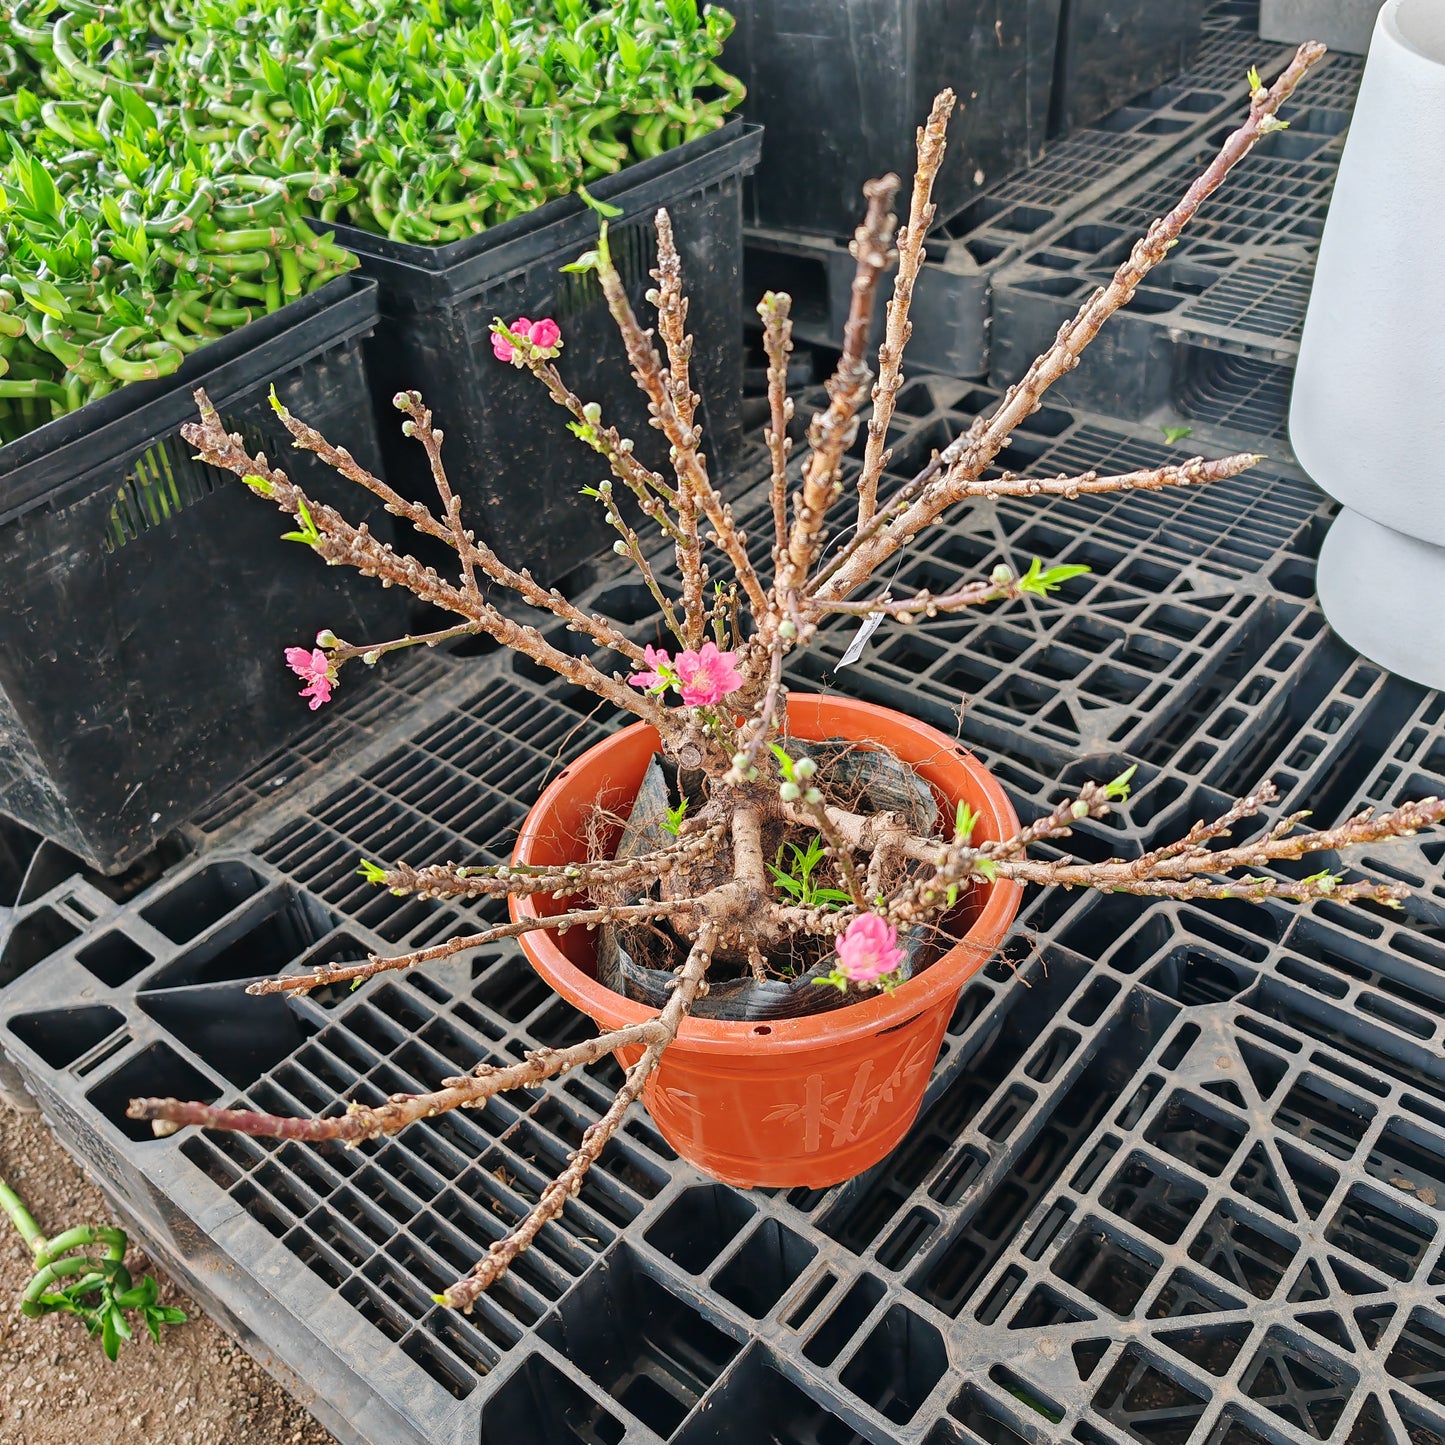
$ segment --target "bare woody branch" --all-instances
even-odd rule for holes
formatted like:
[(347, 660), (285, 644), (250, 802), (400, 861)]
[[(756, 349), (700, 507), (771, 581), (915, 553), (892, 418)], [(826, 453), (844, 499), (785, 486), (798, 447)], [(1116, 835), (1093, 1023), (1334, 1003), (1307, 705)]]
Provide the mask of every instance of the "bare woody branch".
[(793, 349), (790, 297), (785, 293), (768, 292), (758, 304), (757, 312), (764, 324), (763, 343), (768, 362), (767, 374), (769, 422), (764, 434), (771, 465), (770, 498), (774, 529), (773, 562), (777, 569), (787, 544), (787, 464), (792, 445), (788, 429), (794, 413), (793, 401), (787, 394), (788, 359)]
[[(658, 284), (648, 297), (657, 307), (658, 323), (670, 369), (663, 383), (680, 427), (696, 436), (695, 411), (699, 398), (691, 390), (690, 367), (694, 339), (686, 332), (687, 301), (682, 288), (681, 265), (668, 212), (662, 208), (655, 219), (658, 242), (656, 267), (651, 274)], [(678, 537), (674, 546), (683, 589), (684, 645), (695, 650), (703, 644), (705, 624), (705, 579), (698, 528), (698, 500), (691, 486), (680, 485), (677, 494)]]
[(380, 1107), (350, 1103), (343, 1114), (324, 1117), (280, 1115), (154, 1097), (130, 1100), (126, 1117), (157, 1123), (156, 1134), (162, 1136), (189, 1125), (221, 1131), (309, 1143), (332, 1141), (354, 1144), (370, 1138), (394, 1134), (411, 1124), (457, 1108), (477, 1107), (499, 1093), (532, 1087), (555, 1075), (596, 1062), (618, 1049), (648, 1043), (662, 1036), (662, 1025), (656, 1019), (603, 1034), (562, 1049), (544, 1048), (528, 1052), (520, 1063), (505, 1066), (479, 1065), (472, 1074), (444, 1079), (439, 1090), (418, 1094), (395, 1093)]
[(407, 969), (443, 960), (507, 938), (542, 929), (566, 934), (572, 927), (594, 928), (611, 923), (638, 922), (665, 915), (678, 915), (688, 911), (685, 904), (653, 902), (622, 906), (605, 906), (575, 910), (559, 915), (516, 920), (420, 950), (388, 958), (370, 955), (365, 963), (324, 965), (304, 974), (279, 977), (252, 983), (246, 989), (247, 994), (304, 993), (330, 984), (350, 982), (355, 986), (380, 973)]
[(679, 973), (672, 994), (658, 1016), (659, 1033), (647, 1043), (639, 1060), (628, 1070), (624, 1082), (606, 1113), (585, 1131), (564, 1172), (544, 1190), (535, 1207), (510, 1234), (492, 1246), (471, 1272), (438, 1297), (439, 1302), (469, 1312), (476, 1299), (525, 1250), (547, 1222), (559, 1216), (569, 1198), (580, 1190), (585, 1175), (620, 1126), (628, 1108), (638, 1098), (667, 1046), (673, 1041), (695, 998), (706, 991), (705, 975), (716, 940), (712, 925), (706, 925), (697, 937)]
[(416, 869), (403, 863), (374, 875), (373, 881), (397, 895), (415, 894), (424, 898), (534, 896), (549, 893), (565, 897), (601, 887), (610, 888), (639, 880), (655, 881), (716, 844), (725, 830), (721, 823), (684, 835), (665, 849), (629, 857), (572, 864), (562, 868), (530, 869), (512, 865), (433, 865)]
[(878, 352), (878, 379), (872, 393), (873, 405), (863, 462), (857, 484), (858, 497), (857, 528), (865, 528), (875, 514), (879, 480), (891, 454), (885, 445), (897, 395), (903, 379), (902, 366), (904, 350), (913, 332), (909, 316), (915, 285), (924, 260), (926, 236), (937, 210), (930, 199), (933, 185), (944, 156), (946, 127), (955, 105), (954, 91), (945, 88), (935, 99), (927, 121), (917, 134), (917, 160), (908, 221), (897, 237), (898, 266), (886, 317), (885, 335)]
[[(341, 474), (379, 497), (389, 511), (409, 521), (417, 530), (452, 546), (458, 553), (463, 569), (462, 595), (481, 601), (474, 572), (479, 566), (489, 579), (518, 593), (528, 605), (553, 613), (578, 631), (635, 662), (641, 658), (641, 650), (605, 618), (584, 613), (557, 590), (542, 587), (524, 570), (518, 571), (506, 565), (490, 548), (462, 526), (459, 499), (452, 493), (440, 453), (442, 434), (433, 428), (431, 415), (416, 392), (399, 393), (394, 400), (407, 419), (402, 428), (426, 450), (432, 474), (447, 513), (447, 521), (439, 521), (423, 505), (405, 500), (384, 482), (360, 467), (348, 451), (331, 444), (319, 431), (295, 417), (279, 402), (272, 405), (297, 448), (315, 454)], [(183, 436), (194, 441), (186, 427), (181, 428)], [(201, 409), (205, 418), (207, 402)]]
[(1167, 216), (1155, 221), (1117, 270), (1112, 280), (1087, 300), (1073, 320), (1062, 326), (1055, 342), (1008, 391), (996, 411), (953, 442), (890, 501), (880, 527), (855, 539), (812, 591), (819, 601), (839, 600), (863, 585), (879, 566), (954, 503), (1006, 445), (1014, 429), (1036, 410), (1048, 388), (1073, 368), (1104, 322), (1132, 297), (1145, 276), (1166, 255), (1199, 208), (1262, 137), (1280, 126), (1275, 115), (1310, 68), (1324, 56), (1325, 46), (1307, 41), (1271, 87), (1253, 92), (1249, 118), (1225, 140), (1218, 154)]
[(877, 285), (890, 260), (895, 219), (890, 210), (900, 181), (891, 174), (864, 184), (867, 211), (849, 246), (856, 265), (841, 357), (827, 387), (829, 406), (814, 417), (808, 431), (809, 455), (805, 463), (787, 547), (777, 567), (772, 600), (772, 622), (797, 612), (797, 600), (818, 553), (826, 514), (840, 493), (842, 460), (856, 433), (859, 412), (867, 398), (871, 374), (865, 359)]
[[(498, 642), (660, 728), (671, 728), (665, 710), (654, 701), (545, 641), (537, 629), (514, 622), (478, 596), (443, 581), (435, 573), (376, 538), (365, 524), (354, 526), (333, 509), (310, 498), (279, 469), (272, 468), (261, 455), (249, 455), (239, 434), (228, 434), (204, 391), (195, 393), (202, 420), (182, 427), (183, 437), (206, 463), (260, 483), (281, 511), (291, 516), (309, 515), (318, 535), (312, 549), (328, 564), (349, 566), (391, 585), (401, 586), (423, 601), (463, 617)], [(635, 645), (622, 639), (628, 649)]]
[[(1208, 892), (1209, 884), (1201, 884), (1201, 891), (1181, 894), (1174, 885), (1186, 880), (1219, 879), (1235, 870), (1259, 868), (1319, 853), (1350, 849), (1417, 832), (1445, 820), (1445, 800), (1433, 797), (1407, 804), (1381, 816), (1363, 813), (1336, 827), (1284, 834), (1277, 827), (1262, 838), (1229, 848), (1210, 849), (1202, 842), (1156, 852), (1135, 860), (1114, 859), (1099, 863), (1073, 863), (1015, 858), (997, 863), (997, 874), (1026, 882), (1166, 896), (1248, 896), (1242, 880), (1227, 885), (1237, 891), (1227, 894)], [(1325, 872), (1309, 888), (1286, 879), (1248, 879), (1261, 897), (1360, 899), (1389, 903), (1408, 896), (1408, 890), (1394, 885), (1346, 884)], [(1259, 810), (1263, 800), (1254, 795), (1236, 804), (1229, 812), (1244, 817)], [(1217, 825), (1205, 825), (1204, 834), (1213, 839), (1220, 836)]]
[(766, 596), (746, 550), (746, 539), (736, 525), (731, 511), (713, 485), (698, 449), (698, 437), (694, 426), (684, 424), (673, 403), (660, 361), (647, 331), (638, 323), (621, 277), (611, 259), (604, 235), (597, 250), (597, 275), (610, 312), (621, 333), (636, 382), (647, 399), (652, 420), (670, 444), (680, 492), (686, 489), (713, 529), (717, 545), (725, 553), (757, 616), (766, 612)]

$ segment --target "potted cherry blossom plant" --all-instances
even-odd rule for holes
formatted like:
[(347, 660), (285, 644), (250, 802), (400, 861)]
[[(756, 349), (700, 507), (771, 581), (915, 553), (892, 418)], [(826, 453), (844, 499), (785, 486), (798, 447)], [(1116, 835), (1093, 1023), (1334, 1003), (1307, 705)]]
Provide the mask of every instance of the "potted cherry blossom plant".
[[(797, 474), (789, 466), (789, 298), (770, 293), (760, 306), (769, 363), (772, 565), (761, 568), (709, 472), (695, 413), (680, 264), (666, 213), (657, 215), (656, 324), (662, 352), (632, 310), (603, 234), (581, 265), (600, 283), (671, 459), (669, 476), (643, 466), (629, 442), (569, 388), (557, 363), (566, 339), (548, 318), (496, 324), (495, 356), (534, 375), (613, 474), (596, 495), (673, 643), (647, 647), (507, 563), (467, 526), (441, 457), (442, 433), (417, 393), (396, 395), (403, 431), (425, 450), (440, 499), (437, 511), (405, 499), (301, 420), (277, 408), (292, 438), (457, 555), (457, 575), (444, 578), (304, 494), (281, 470), (225, 431), (206, 397), (185, 435), (199, 453), (297, 520), (296, 536), (330, 564), (351, 566), (458, 617), (450, 629), (378, 643), (350, 643), (327, 633), (287, 655), (313, 708), (325, 702), (348, 664), (480, 632), (634, 719), (566, 767), (531, 808), (508, 865), (363, 863), (378, 886), (427, 898), (508, 899), (510, 921), (398, 957), (376, 957), (259, 982), (250, 993), (292, 992), (419, 966), (513, 937), (551, 987), (601, 1025), (597, 1036), (439, 1082), (435, 1091), (309, 1119), (161, 1099), (135, 1099), (129, 1113), (165, 1132), (190, 1124), (293, 1140), (358, 1142), (616, 1054), (627, 1072), (614, 1099), (524, 1221), (437, 1299), (466, 1310), (562, 1208), (638, 1098), (671, 1145), (712, 1176), (740, 1185), (831, 1185), (880, 1161), (910, 1127), (961, 986), (1000, 945), (1028, 883), (1186, 897), (1396, 902), (1394, 886), (1272, 871), (1272, 864), (1418, 830), (1445, 817), (1437, 798), (1311, 832), (1289, 817), (1242, 844), (1224, 838), (1274, 800), (1266, 786), (1141, 859), (1076, 862), (1029, 857), (1029, 847), (1108, 811), (1127, 795), (1129, 775), (1090, 785), (1025, 828), (985, 767), (951, 739), (909, 717), (861, 702), (789, 691), (784, 666), (830, 616), (919, 619), (1052, 590), (1080, 569), (1033, 564), (1022, 576), (1003, 568), (940, 593), (863, 595), (880, 568), (965, 497), (1052, 496), (1204, 484), (1244, 472), (1256, 457), (1200, 458), (1118, 476), (984, 477), (988, 465), (1255, 141), (1281, 124), (1276, 112), (1324, 48), (1307, 43), (1271, 88), (1254, 85), (1249, 114), (1207, 169), (997, 406), (891, 495), (879, 496), (904, 347), (952, 95), (940, 95), (923, 130), (907, 225), (894, 237), (895, 176), (865, 186), (867, 214), (852, 243), (857, 270), (845, 347)], [(617, 658), (611, 670), (558, 647), (491, 600), (505, 592)], [(896, 247), (897, 271), (875, 378), (864, 360), (875, 289)], [(613, 487), (672, 545), (670, 569), (655, 563)], [(856, 497), (843, 497), (843, 461), (872, 402)]]

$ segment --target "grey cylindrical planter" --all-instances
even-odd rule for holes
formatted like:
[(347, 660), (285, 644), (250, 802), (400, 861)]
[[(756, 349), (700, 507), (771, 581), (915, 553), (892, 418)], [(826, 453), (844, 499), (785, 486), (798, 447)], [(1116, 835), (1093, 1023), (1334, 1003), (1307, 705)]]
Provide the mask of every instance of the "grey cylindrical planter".
[(1361, 55), (1366, 53), (1382, 0), (1261, 0), (1259, 32), (1262, 39), (1294, 43), (1315, 39), (1324, 43), (1332, 50)]
[[(1319, 485), (1357, 517), (1337, 521), (1320, 567), (1320, 594), (1327, 618), (1340, 634), (1374, 659), (1412, 679), (1445, 687), (1445, 655), (1421, 615), (1445, 613), (1445, 267), (1439, 256), (1445, 225), (1445, 6), (1440, 0), (1385, 0), (1376, 27), (1324, 232), (1303, 334), (1290, 414), (1290, 440), (1303, 467)], [(1371, 559), (1368, 573), (1343, 554), (1351, 546)]]
[(1337, 634), (1357, 651), (1392, 672), (1432, 688), (1445, 689), (1445, 549), (1392, 530), (1346, 508), (1337, 516), (1324, 541), (1318, 565), (1317, 586), (1322, 609)]

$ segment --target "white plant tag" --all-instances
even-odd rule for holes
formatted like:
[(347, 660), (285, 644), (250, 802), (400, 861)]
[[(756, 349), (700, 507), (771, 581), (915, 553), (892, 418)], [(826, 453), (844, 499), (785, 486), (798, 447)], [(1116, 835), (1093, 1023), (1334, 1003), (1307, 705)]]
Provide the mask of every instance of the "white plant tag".
[(836, 665), (835, 671), (858, 662), (867, 643), (880, 626), (885, 614), (881, 612), (871, 612), (866, 615), (844, 654)]

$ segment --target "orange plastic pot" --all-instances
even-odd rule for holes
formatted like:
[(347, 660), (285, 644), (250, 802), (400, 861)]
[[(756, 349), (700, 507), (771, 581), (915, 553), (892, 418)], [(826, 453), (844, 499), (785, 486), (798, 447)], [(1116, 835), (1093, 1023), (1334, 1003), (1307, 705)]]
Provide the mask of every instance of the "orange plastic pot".
[[(717, 1180), (744, 1187), (824, 1187), (847, 1180), (880, 1161), (900, 1142), (917, 1115), (928, 1078), (963, 985), (996, 951), (1020, 906), (1020, 885), (1002, 881), (975, 887), (958, 909), (955, 947), (890, 996), (879, 993), (833, 1012), (761, 1023), (688, 1018), (645, 1086), (644, 1101), (660, 1132), (680, 1155)], [(804, 741), (831, 738), (878, 742), (908, 763), (948, 801), (948, 817), (959, 799), (980, 814), (974, 838), (996, 840), (1013, 835), (1019, 824), (1005, 793), (979, 761), (939, 731), (890, 710), (840, 697), (793, 695), (787, 700), (790, 730)], [(651, 726), (636, 723), (584, 753), (547, 788), (525, 820), (512, 860), (521, 865), (563, 865), (583, 859), (587, 815), (598, 804), (626, 816), (659, 739)], [(640, 1022), (657, 1012), (610, 990), (595, 978), (595, 937), (581, 929), (556, 936), (538, 929), (519, 939), (531, 963), (555, 991), (608, 1030)], [(512, 917), (538, 917), (565, 910), (565, 899), (513, 898)], [(634, 1063), (641, 1049), (618, 1050), (623, 1066)]]

